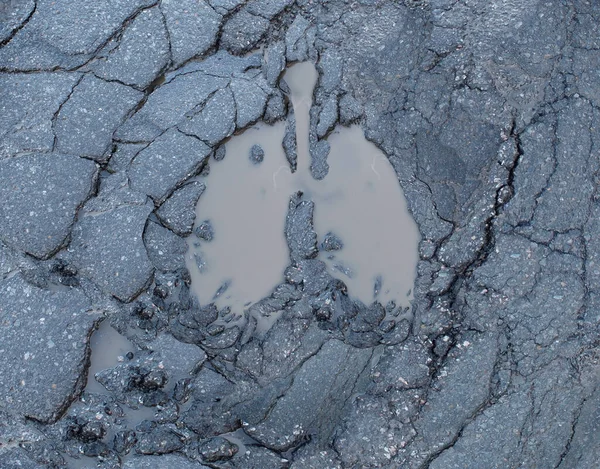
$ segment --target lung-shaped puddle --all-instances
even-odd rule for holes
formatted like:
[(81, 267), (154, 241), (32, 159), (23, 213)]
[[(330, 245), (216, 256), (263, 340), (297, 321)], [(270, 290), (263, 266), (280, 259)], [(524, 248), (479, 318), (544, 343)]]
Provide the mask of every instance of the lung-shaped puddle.
[[(196, 228), (208, 219), (213, 233), (211, 241), (192, 236), (188, 238), (190, 247), (186, 260), (192, 279), (192, 288), (202, 304), (215, 302), (219, 308), (230, 306), (238, 315), (246, 307), (266, 296), (282, 281), (285, 268), (290, 264), (288, 248), (283, 234), (290, 195), (299, 190), (315, 203), (314, 224), (321, 245), (328, 233), (333, 233), (343, 244), (342, 249), (326, 251), (320, 247), (319, 258), (326, 262), (332, 275), (347, 283), (349, 294), (369, 305), (375, 298), (384, 305), (391, 300), (404, 307), (409, 304), (416, 270), (417, 258), (418, 230), (407, 209), (405, 199), (392, 166), (382, 152), (365, 139), (361, 127), (338, 128), (327, 138), (331, 148), (328, 160), (329, 172), (323, 180), (314, 180), (310, 173), (310, 159), (308, 149), (309, 113), (316, 72), (312, 64), (302, 63), (288, 69), (285, 78), (290, 88), (295, 112), (298, 162), (297, 171), (292, 174), (282, 146), (286, 123), (281, 122), (271, 126), (260, 124), (231, 139), (226, 145), (226, 158), (219, 162), (211, 162), (210, 173), (205, 179), (207, 188), (197, 204)], [(259, 145), (265, 153), (261, 163), (253, 162), (250, 157), (253, 145)], [(328, 247), (338, 247), (334, 241)]]

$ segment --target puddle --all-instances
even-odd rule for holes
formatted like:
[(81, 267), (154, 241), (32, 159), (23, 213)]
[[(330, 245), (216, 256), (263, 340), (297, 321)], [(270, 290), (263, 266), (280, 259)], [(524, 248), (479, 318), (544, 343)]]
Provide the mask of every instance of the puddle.
[(241, 428), (236, 431), (219, 435), (232, 443), (238, 446), (238, 451), (237, 455), (241, 456), (250, 452), (250, 448), (255, 445), (259, 445), (259, 443), (247, 434)]
[[(214, 232), (213, 239), (209, 242), (190, 235), (186, 262), (192, 278), (192, 287), (202, 304), (214, 301), (221, 308), (228, 306), (239, 315), (245, 307), (268, 295), (276, 285), (283, 281), (283, 273), (290, 260), (284, 236), (284, 225), (290, 196), (299, 189), (305, 193), (305, 198), (315, 201), (314, 223), (321, 244), (326, 233), (333, 232), (344, 244), (341, 250), (326, 252), (321, 249), (319, 256), (328, 264), (331, 274), (345, 282), (351, 295), (369, 305), (375, 298), (374, 290), (378, 290), (377, 299), (384, 304), (391, 300), (402, 306), (409, 306), (416, 270), (419, 233), (409, 212), (394, 170), (383, 153), (365, 139), (361, 127), (338, 128), (328, 138), (331, 148), (328, 159), (329, 173), (323, 180), (314, 180), (310, 173), (310, 158), (308, 150), (309, 112), (317, 73), (312, 63), (301, 63), (289, 68), (284, 78), (291, 89), (296, 121), (297, 151), (298, 156), (297, 171), (292, 174), (282, 146), (286, 123), (281, 122), (271, 126), (260, 124), (231, 139), (226, 145), (226, 157), (221, 162), (211, 162), (210, 174), (205, 178), (206, 190), (198, 202), (196, 226), (208, 219)], [(251, 148), (258, 143), (264, 151), (264, 160), (254, 165), (250, 159)]]
[(88, 377), (85, 391), (91, 393), (97, 393), (106, 394), (107, 390), (95, 379), (95, 374), (101, 371), (115, 366), (126, 361), (125, 355), (129, 352), (135, 352), (135, 347), (123, 336), (110, 326), (109, 322), (106, 318), (99, 327), (93, 334), (90, 340), (91, 352), (90, 363), (90, 367), (88, 371)]
[(67, 467), (70, 469), (93, 469), (98, 467), (96, 458), (93, 458), (82, 455), (77, 458), (63, 454), (63, 458), (64, 457), (67, 463)]

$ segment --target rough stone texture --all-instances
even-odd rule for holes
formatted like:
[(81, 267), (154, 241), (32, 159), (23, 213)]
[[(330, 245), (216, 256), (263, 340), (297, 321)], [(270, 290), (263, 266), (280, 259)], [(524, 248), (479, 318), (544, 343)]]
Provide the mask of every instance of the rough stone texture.
[(142, 141), (151, 142), (163, 132), (184, 119), (186, 114), (191, 111), (199, 104), (203, 104), (213, 92), (228, 85), (225, 78), (211, 76), (200, 72), (176, 75), (152, 93), (140, 111), (139, 111), (118, 130), (117, 135), (120, 139), (128, 141)]
[(75, 219), (76, 211), (90, 195), (96, 170), (95, 163), (77, 157), (55, 154), (34, 154), (0, 161), (0, 216), (3, 221), (0, 227), (0, 238), (9, 245), (39, 258), (47, 258), (65, 244)]
[(222, 14), (228, 13), (245, 3), (245, 0), (209, 0), (208, 3), (218, 12)]
[(322, 244), (322, 248), (326, 251), (336, 251), (342, 249), (344, 245), (342, 240), (338, 236), (331, 232), (325, 234)]
[(179, 455), (166, 455), (160, 456), (135, 457), (127, 461), (123, 466), (124, 469), (161, 469), (167, 467), (186, 469), (208, 469), (207, 466), (201, 465), (194, 461), (189, 460), (183, 456)]
[(320, 467), (318, 468), (335, 469), (342, 469), (341, 463), (333, 451), (329, 450), (324, 450), (320, 448), (315, 444), (308, 444), (299, 449), (294, 455), (294, 460), (289, 469), (306, 469)]
[(166, 0), (161, 2), (160, 7), (164, 14), (169, 34), (173, 61), (178, 65), (196, 56), (200, 56), (207, 52), (215, 43), (221, 25), (222, 15), (215, 11), (207, 0), (186, 0), (182, 1)]
[(296, 123), (295, 114), (292, 107), (288, 113), (286, 122), (284, 138), (283, 137), (282, 144), (286, 158), (290, 166), (291, 171), (295, 172), (297, 168), (297, 163), (296, 134)]
[(189, 235), (192, 231), (194, 223), (196, 217), (195, 208), (198, 201), (205, 189), (205, 185), (198, 181), (192, 181), (174, 192), (161, 206), (156, 213), (164, 225), (177, 234), (181, 236)]
[(235, 469), (260, 469), (268, 467), (275, 469), (284, 469), (288, 462), (278, 454), (265, 448), (258, 446), (250, 446), (245, 453), (238, 458), (233, 460), (232, 464)]
[(112, 140), (112, 134), (127, 114), (138, 102), (142, 97), (141, 93), (118, 83), (104, 81), (91, 75), (86, 75), (75, 87), (67, 100), (61, 107), (57, 115), (55, 127), (56, 137), (56, 147), (59, 151), (104, 161)]
[(137, 436), (138, 440), (136, 444), (136, 452), (142, 454), (152, 454), (159, 455), (171, 453), (181, 449), (183, 445), (182, 437), (170, 429), (158, 427), (148, 432), (139, 432)]
[(314, 27), (302, 14), (297, 15), (287, 31), (285, 40), (286, 44), (286, 53), (288, 62), (301, 61), (306, 61), (311, 54), (310, 50), (313, 45), (310, 39), (314, 39)]
[(295, 0), (255, 0), (248, 3), (247, 8), (248, 12), (254, 15), (261, 16), (265, 18), (270, 20), (280, 13), (286, 8), (293, 4)]
[(285, 68), (286, 63), (285, 50), (285, 44), (282, 40), (269, 46), (266, 52), (266, 63), (263, 67), (263, 71), (268, 84), (273, 87), (277, 86), (279, 81), (280, 76)]
[(19, 415), (43, 422), (52, 422), (59, 418), (67, 407), (77, 396), (85, 384), (84, 372), (89, 355), (89, 336), (100, 317), (99, 313), (93, 311), (90, 303), (82, 293), (76, 290), (52, 292), (40, 289), (27, 283), (19, 274), (0, 283), (0, 321), (3, 339), (0, 348), (1, 363), (0, 370), (0, 388), (2, 406)]
[[(95, 282), (100, 288), (125, 302), (130, 301), (141, 292), (150, 280), (153, 272), (153, 267), (147, 255), (142, 236), (148, 215), (153, 210), (150, 203), (143, 205), (126, 204), (107, 211), (98, 213), (90, 212), (82, 214), (73, 231), (73, 239), (71, 245), (74, 260), (81, 274)], [(105, 234), (111, 232), (111, 237)]]
[(135, 144), (121, 143), (115, 146), (117, 147), (113, 151), (107, 169), (110, 172), (122, 174), (126, 171), (131, 162), (137, 154), (147, 146), (146, 144), (140, 143)]
[(260, 145), (256, 144), (251, 147), (250, 152), (249, 158), (252, 163), (255, 164), (260, 164), (264, 159), (264, 151)]
[(313, 226), (313, 222), (314, 202), (302, 199), (302, 193), (296, 193), (290, 199), (288, 212), (285, 225), (285, 232), (286, 238), (290, 252), (290, 257), (293, 262), (297, 262), (304, 259), (314, 258), (318, 254), (317, 241), (317, 236)]
[(319, 115), (318, 122), (316, 129), (318, 138), (322, 138), (326, 135), (332, 130), (338, 119), (338, 104), (336, 96), (329, 96), (323, 105)]
[(329, 170), (329, 166), (327, 162), (327, 157), (330, 150), (330, 144), (325, 140), (321, 140), (319, 141), (314, 141), (310, 147), (311, 165), (310, 167), (312, 176), (318, 180), (325, 178)]
[(141, 109), (118, 130), (116, 135), (120, 140), (130, 142), (151, 142), (164, 132), (177, 125), (181, 131), (195, 136), (215, 146), (237, 128), (243, 128), (256, 121), (263, 115), (271, 91), (259, 70), (261, 63), (260, 55), (236, 57), (224, 52), (219, 52), (201, 62), (191, 62), (177, 70), (166, 75), (164, 83), (152, 92)]
[(339, 120), (342, 125), (349, 125), (357, 121), (362, 115), (363, 111), (358, 101), (353, 98), (350, 94), (346, 94), (340, 98), (339, 103)]
[(220, 44), (227, 50), (235, 54), (240, 54), (251, 50), (262, 38), (266, 33), (270, 25), (269, 19), (251, 13), (246, 9), (242, 9), (232, 15), (223, 28)]
[(187, 245), (185, 241), (177, 235), (171, 231), (154, 222), (149, 221), (144, 232), (144, 241), (149, 258), (156, 269), (163, 271), (176, 271), (185, 266), (184, 256), (187, 250)]
[(0, 10), (0, 24), (3, 24), (0, 28), (0, 42), (3, 43), (9, 40), (22, 26), (31, 16), (35, 10), (36, 5), (34, 0), (20, 0), (18, 1), (14, 1), (4, 4)]
[[(559, 115), (556, 125), (556, 145), (554, 154), (555, 162), (554, 172), (549, 179), (546, 188), (537, 198), (537, 205), (534, 218), (540, 228), (550, 231), (562, 232), (581, 227), (587, 219), (589, 212), (589, 204), (594, 188), (588, 172), (581, 169), (589, 167), (588, 161), (591, 155), (593, 142), (590, 131), (594, 117), (591, 105), (583, 100), (575, 100), (572, 104), (567, 106)], [(560, 210), (555, 209), (560, 205)], [(572, 190), (576, 187), (577, 191)]]
[[(218, 0), (124, 2), (57, 2), (14, 0), (0, 8), (0, 115), (0, 157), (3, 170), (29, 158), (57, 159), (54, 150), (95, 159), (102, 164), (97, 191), (65, 165), (48, 165), (65, 171), (58, 187), (87, 187), (84, 195), (72, 198), (62, 241), (35, 259), (28, 254), (44, 245), (48, 226), (31, 238), (0, 236), (0, 282), (34, 282), (35, 301), (15, 335), (15, 351), (46, 328), (28, 323), (53, 305), (50, 295), (75, 295), (81, 287), (95, 310), (109, 309), (115, 326), (135, 344), (135, 353), (105, 373), (112, 395), (82, 395), (55, 424), (45, 426), (43, 435), (32, 423), (1, 415), (0, 463), (61, 467), (64, 456), (88, 455), (103, 468), (129, 467), (308, 468), (595, 468), (600, 445), (597, 429), (600, 250), (598, 192), (600, 16), (594, 2), (520, 2), (501, 0), (360, 1)], [(308, 60), (316, 64), (319, 75), (310, 112), (309, 139), (312, 175), (327, 182), (329, 145), (326, 138), (336, 125), (360, 124), (366, 136), (388, 156), (422, 236), (411, 307), (360, 303), (320, 258), (309, 195), (292, 197), (285, 232), (291, 263), (269, 295), (239, 311), (197, 303), (184, 262), (186, 242), (200, 185), (186, 182), (199, 172), (207, 154), (223, 159), (225, 139), (261, 120), (271, 124), (288, 116), (283, 146), (292, 171), (297, 163), (294, 114), (281, 73), (287, 64)], [(42, 176), (0, 171), (10, 186), (45, 188)], [(62, 356), (30, 370), (38, 375), (59, 366), (56, 376), (78, 377), (76, 366), (62, 366)], [(41, 205), (55, 209), (53, 196), (15, 204), (14, 221)], [(19, 373), (20, 356), (3, 360), (12, 377)], [(53, 340), (56, 348), (71, 353), (71, 339)], [(42, 390), (27, 405), (46, 405)], [(208, 223), (198, 235), (205, 241), (211, 234)]]
[(90, 65), (96, 75), (107, 80), (117, 80), (122, 83), (144, 89), (153, 81), (169, 62), (170, 58), (169, 39), (160, 10), (156, 8), (152, 8), (141, 13), (128, 25), (121, 37), (112, 39), (98, 55), (96, 60)]
[(3, 97), (0, 107), (0, 159), (12, 156), (21, 152), (34, 151), (51, 151), (54, 145), (55, 135), (53, 129), (53, 117), (60, 107), (66, 100), (74, 87), (81, 77), (79, 73), (41, 73), (37, 74), (3, 74), (0, 78), (0, 92)]
[(112, 36), (117, 33), (127, 19), (136, 15), (144, 8), (152, 4), (152, 0), (114, 0), (100, 5), (92, 0), (84, 0), (68, 8), (59, 2), (41, 2), (36, 5), (35, 11), (29, 20), (13, 35), (11, 40), (0, 51), (0, 67), (15, 70), (29, 70), (52, 69), (56, 67), (73, 68), (81, 65), (91, 58), (98, 48)]
[(328, 342), (295, 373), (293, 384), (270, 411), (268, 417), (258, 424), (250, 423), (245, 426), (245, 431), (267, 447), (282, 451), (293, 446), (303, 439), (309, 430), (313, 433), (315, 438), (322, 442), (327, 441), (334, 427), (332, 423), (341, 411), (347, 399), (353, 394), (355, 384), (371, 357), (371, 351), (356, 349), (336, 340)]
[(197, 226), (194, 232), (197, 237), (202, 240), (209, 242), (213, 240), (215, 235), (213, 226), (210, 220), (205, 220)]
[(209, 462), (215, 462), (229, 459), (235, 455), (239, 450), (238, 446), (226, 439), (221, 437), (217, 437), (208, 440), (200, 445), (199, 452), (203, 460)]
[(200, 367), (207, 359), (206, 353), (202, 349), (195, 345), (187, 344), (177, 341), (174, 337), (168, 334), (162, 334), (146, 346), (159, 356), (168, 374), (173, 378), (178, 378), (182, 376), (190, 375), (195, 369)]
[(162, 201), (187, 179), (199, 172), (210, 153), (210, 148), (195, 138), (187, 136), (176, 130), (170, 130), (159, 137), (146, 148), (137, 154), (129, 168), (128, 173), (132, 188), (150, 196), (157, 201)]
[(27, 455), (25, 451), (19, 448), (16, 448), (0, 453), (0, 463), (4, 468), (11, 469), (43, 469), (44, 466), (38, 464), (30, 459)]
[(264, 81), (261, 75), (257, 75), (257, 79), (253, 81), (245, 79), (235, 80), (230, 84), (232, 89), (237, 108), (236, 123), (238, 129), (242, 129), (255, 122), (263, 115), (267, 103), (268, 95), (264, 88)]
[(180, 124), (179, 128), (185, 133), (194, 135), (208, 144), (214, 146), (233, 133), (235, 129), (236, 109), (236, 105), (231, 89), (228, 88), (218, 91), (208, 100), (201, 112)]

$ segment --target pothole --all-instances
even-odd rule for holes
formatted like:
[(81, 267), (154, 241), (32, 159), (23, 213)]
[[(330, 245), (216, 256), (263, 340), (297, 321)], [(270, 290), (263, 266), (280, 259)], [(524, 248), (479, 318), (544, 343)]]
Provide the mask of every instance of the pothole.
[(239, 316), (248, 307), (271, 293), (274, 287), (282, 282), (285, 268), (290, 264), (284, 229), (290, 195), (302, 190), (305, 199), (315, 202), (314, 223), (319, 239), (319, 258), (325, 262), (331, 275), (343, 281), (348, 286), (348, 294), (367, 304), (378, 301), (384, 305), (392, 302), (403, 307), (410, 304), (418, 257), (418, 229), (407, 208), (405, 199), (393, 168), (384, 154), (365, 138), (359, 125), (348, 128), (337, 126), (327, 139), (331, 147), (328, 159), (329, 172), (321, 181), (311, 177), (309, 147), (309, 115), (317, 73), (312, 63), (300, 63), (289, 68), (283, 78), (289, 86), (296, 119), (297, 169), (293, 174), (282, 146), (286, 130), (285, 121), (273, 125), (259, 124), (232, 138), (226, 145), (226, 156), (222, 161), (211, 162), (209, 174), (203, 178), (207, 188), (197, 204), (195, 234), (189, 237), (186, 261), (192, 280), (192, 288), (201, 304), (215, 303), (219, 309), (228, 307)]

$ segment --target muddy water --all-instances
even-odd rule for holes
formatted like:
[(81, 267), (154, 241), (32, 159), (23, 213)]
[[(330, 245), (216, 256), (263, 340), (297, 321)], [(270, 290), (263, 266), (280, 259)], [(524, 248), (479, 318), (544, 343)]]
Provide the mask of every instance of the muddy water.
[(111, 327), (108, 320), (104, 320), (93, 334), (90, 340), (90, 344), (92, 352), (90, 359), (90, 367), (88, 371), (88, 379), (85, 391), (92, 393), (107, 393), (106, 389), (94, 378), (95, 374), (101, 371), (115, 366), (126, 361), (125, 355), (130, 351), (135, 352), (135, 347), (123, 336)]
[[(407, 209), (405, 200), (394, 171), (384, 154), (366, 140), (360, 127), (338, 128), (327, 138), (332, 148), (328, 160), (330, 168), (327, 176), (318, 182), (310, 174), (310, 158), (308, 148), (309, 112), (317, 75), (313, 64), (305, 63), (293, 66), (286, 72), (285, 79), (291, 89), (296, 121), (298, 168), (292, 175), (281, 144), (285, 130), (285, 122), (272, 126), (258, 125), (233, 138), (226, 146), (226, 158), (219, 162), (212, 162), (210, 174), (205, 181), (207, 188), (197, 204), (197, 225), (209, 219), (215, 232), (212, 241), (205, 241), (191, 235), (188, 239), (190, 246), (186, 259), (192, 278), (192, 286), (201, 303), (216, 302), (219, 307), (229, 306), (237, 313), (270, 293), (274, 286), (282, 281), (284, 269), (289, 263), (288, 251), (284, 236), (284, 224), (290, 195), (301, 189), (315, 204), (315, 227), (321, 243), (326, 232), (332, 232), (343, 241), (343, 247), (340, 251), (322, 252), (318, 256), (328, 264), (332, 275), (343, 280), (347, 284), (350, 294), (368, 304), (376, 298), (383, 303), (392, 300), (401, 305), (409, 305), (417, 260), (418, 230)], [(251, 147), (258, 143), (264, 151), (264, 161), (254, 165), (249, 158)], [(221, 287), (222, 293), (214, 298)]]

